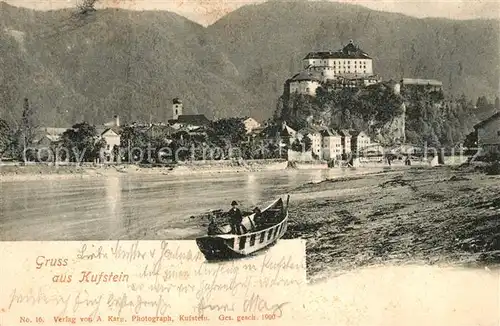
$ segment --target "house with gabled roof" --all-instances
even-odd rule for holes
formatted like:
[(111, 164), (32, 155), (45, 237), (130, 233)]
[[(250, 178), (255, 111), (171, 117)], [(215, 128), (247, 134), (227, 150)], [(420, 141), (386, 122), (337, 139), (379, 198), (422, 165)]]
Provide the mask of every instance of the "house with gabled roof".
[(478, 147), (480, 147), (482, 151), (487, 152), (496, 153), (500, 153), (500, 111), (492, 115), (488, 118), (480, 122), (474, 126), (474, 128), (477, 134), (477, 141)]
[(332, 129), (324, 129), (320, 131), (322, 138), (322, 158), (326, 160), (340, 159), (342, 155), (342, 145), (341, 141), (342, 139), (341, 135)]
[(96, 140), (101, 140), (101, 139), (105, 141), (105, 146), (103, 149), (103, 153), (107, 161), (114, 161), (115, 147), (120, 148), (121, 143), (120, 128), (119, 126), (111, 127), (100, 126), (96, 128), (97, 135)]
[(311, 141), (311, 149), (312, 153), (316, 155), (319, 159), (321, 157), (322, 141), (321, 131), (322, 129), (312, 126), (307, 126), (307, 127), (300, 129), (297, 133), (297, 139), (301, 140), (305, 137), (308, 137)]
[(246, 130), (246, 133), (249, 134), (253, 132), (255, 130), (261, 127), (261, 124), (255, 119), (251, 117), (244, 117), (242, 120)]
[(359, 156), (362, 151), (369, 146), (370, 146), (371, 140), (369, 136), (363, 131), (352, 131), (350, 132), (351, 136), (351, 151)]
[(352, 152), (351, 141), (351, 136), (352, 138), (350, 131), (346, 129), (341, 129), (337, 131), (339, 132), (337, 133), (341, 136), (341, 140), (342, 154), (347, 155), (348, 155)]

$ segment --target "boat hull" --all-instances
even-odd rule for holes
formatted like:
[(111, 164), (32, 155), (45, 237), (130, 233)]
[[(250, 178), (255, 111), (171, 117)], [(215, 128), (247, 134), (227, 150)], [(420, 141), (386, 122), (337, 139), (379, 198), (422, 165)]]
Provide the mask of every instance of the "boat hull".
[(246, 256), (237, 252), (236, 252), (229, 247), (225, 242), (225, 240), (217, 237), (204, 237), (196, 239), (196, 242), (200, 250), (207, 260), (212, 261), (242, 258)]
[(207, 260), (230, 260), (245, 257), (267, 248), (273, 245), (286, 233), (288, 220), (288, 209), (283, 207), (283, 203), (281, 199), (276, 201), (266, 209), (270, 211), (276, 210), (281, 212), (278, 221), (268, 226), (253, 230), (242, 235), (226, 234), (213, 235), (196, 238), (196, 242), (200, 250)]

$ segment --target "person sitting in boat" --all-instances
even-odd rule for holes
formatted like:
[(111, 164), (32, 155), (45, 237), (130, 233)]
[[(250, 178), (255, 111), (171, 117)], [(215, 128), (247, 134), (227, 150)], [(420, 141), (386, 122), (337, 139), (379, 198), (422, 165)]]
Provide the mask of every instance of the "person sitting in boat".
[[(236, 201), (232, 201), (231, 206), (232, 206), (228, 213), (229, 215), (229, 220), (231, 227), (231, 233), (240, 235), (241, 234), (246, 233), (247, 231), (244, 225), (242, 225), (242, 221), (243, 217), (241, 212), (237, 206), (238, 206), (237, 202)], [(242, 228), (243, 232), (240, 232)]]
[(257, 228), (262, 225), (264, 221), (263, 220), (263, 216), (261, 210), (257, 207), (256, 206), (253, 210), (254, 216), (254, 223), (256, 228)]
[(216, 223), (215, 222), (215, 218), (211, 215), (210, 214), (209, 219), (210, 221), (208, 226), (208, 230), (207, 234), (210, 235), (215, 235), (219, 233), (219, 229)]

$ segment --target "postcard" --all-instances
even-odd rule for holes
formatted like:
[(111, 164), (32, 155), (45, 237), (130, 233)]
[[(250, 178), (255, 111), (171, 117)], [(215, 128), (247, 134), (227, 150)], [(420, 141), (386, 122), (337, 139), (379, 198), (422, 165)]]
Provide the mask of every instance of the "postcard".
[(496, 325), (500, 324), (500, 5), (499, 1), (251, 0), (0, 0), (0, 326), (35, 325), (152, 325), (157, 324), (362, 326), (415, 325)]

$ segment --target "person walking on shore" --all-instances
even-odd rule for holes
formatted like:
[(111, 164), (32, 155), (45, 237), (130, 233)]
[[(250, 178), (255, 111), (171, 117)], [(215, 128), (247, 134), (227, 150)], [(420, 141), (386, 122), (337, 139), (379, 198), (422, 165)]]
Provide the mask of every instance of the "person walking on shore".
[[(229, 215), (229, 220), (231, 227), (231, 233), (240, 235), (248, 231), (246, 229), (242, 224), (242, 218), (243, 220), (242, 214), (238, 207), (238, 205), (236, 201), (232, 201), (231, 206), (231, 208), (228, 213)], [(243, 232), (240, 232), (242, 228)]]

